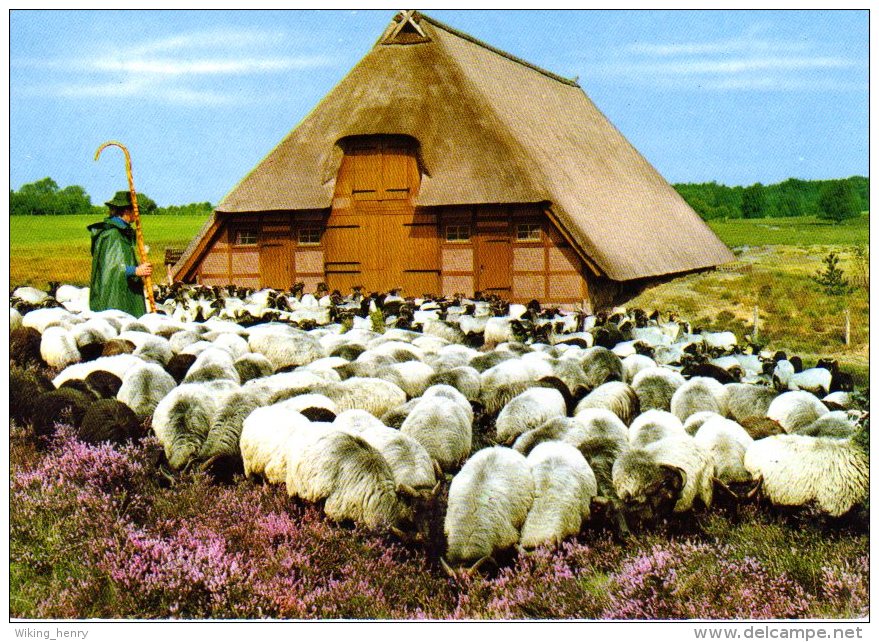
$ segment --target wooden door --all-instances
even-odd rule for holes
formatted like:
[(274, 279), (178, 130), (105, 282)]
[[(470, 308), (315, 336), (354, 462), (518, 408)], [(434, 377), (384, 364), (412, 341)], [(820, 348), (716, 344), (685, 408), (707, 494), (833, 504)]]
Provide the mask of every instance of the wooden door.
[(330, 291), (337, 290), (344, 294), (349, 293), (354, 285), (364, 285), (361, 281), (361, 226), (353, 221), (353, 217), (346, 218), (327, 225), (323, 238), (325, 250), (325, 266), (326, 282)]
[(285, 289), (290, 287), (293, 281), (292, 264), (292, 249), (287, 235), (268, 235), (264, 234), (264, 240), (260, 247), (259, 260), (260, 277), (261, 287), (268, 287), (278, 289)]
[(487, 293), (493, 293), (509, 299), (511, 288), (512, 251), (509, 235), (505, 233), (480, 233), (476, 249), (477, 279), (477, 289)]

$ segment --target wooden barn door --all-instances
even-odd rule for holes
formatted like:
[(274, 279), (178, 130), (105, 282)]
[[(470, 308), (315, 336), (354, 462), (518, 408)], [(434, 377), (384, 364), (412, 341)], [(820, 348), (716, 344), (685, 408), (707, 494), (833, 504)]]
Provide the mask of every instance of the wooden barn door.
[(511, 287), (511, 269), (512, 261), (511, 244), (509, 236), (506, 232), (481, 232), (478, 238), (476, 256), (478, 270), (477, 289), (484, 292), (497, 294), (505, 298), (509, 298)]
[(393, 288), (403, 288), (405, 295), (416, 295), (439, 291), (439, 246), (435, 218), (416, 216), (414, 202), (420, 178), (413, 139), (396, 136), (358, 138), (345, 142), (345, 153), (337, 179), (336, 192), (325, 238), (327, 285), (346, 293), (354, 285), (361, 285), (368, 291), (387, 291)]
[(292, 284), (292, 249), (289, 237), (289, 230), (285, 233), (274, 233), (263, 230), (263, 238), (259, 255), (261, 287), (268, 287), (278, 289), (288, 289)]

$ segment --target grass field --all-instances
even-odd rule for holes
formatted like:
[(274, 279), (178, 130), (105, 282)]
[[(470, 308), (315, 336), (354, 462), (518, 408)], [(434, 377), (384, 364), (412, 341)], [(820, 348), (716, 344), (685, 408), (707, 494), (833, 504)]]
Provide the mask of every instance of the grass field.
[[(15, 285), (31, 285), (42, 288), (47, 287), (48, 280), (87, 286), (90, 276), (91, 263), (89, 234), (85, 227), (99, 220), (90, 216), (54, 216), (50, 217), (16, 216), (10, 218), (10, 284)], [(166, 278), (163, 262), (165, 248), (185, 248), (207, 219), (203, 216), (162, 216), (142, 218), (146, 244), (150, 247), (149, 256), (156, 269), (154, 280), (160, 282)]]
[[(733, 329), (740, 337), (751, 332), (754, 306), (760, 307), (760, 340), (776, 348), (794, 351), (808, 361), (834, 354), (855, 374), (860, 385), (866, 385), (868, 379), (869, 313), (868, 288), (861, 288), (846, 296), (828, 296), (809, 278), (822, 268), (821, 260), (833, 250), (842, 255), (842, 266), (850, 276), (854, 269), (852, 248), (869, 242), (869, 216), (865, 215), (842, 225), (833, 225), (812, 217), (784, 219), (736, 220), (710, 222), (713, 231), (736, 252), (739, 261), (732, 270), (690, 275), (644, 291), (633, 303), (645, 308), (672, 311), (709, 329)], [(26, 284), (44, 288), (50, 280), (87, 285), (90, 270), (89, 239), (85, 226), (95, 221), (89, 217), (21, 217), (10, 217), (10, 284)], [(165, 247), (184, 248), (204, 223), (204, 216), (163, 217), (145, 218), (144, 231), (156, 269), (156, 282), (166, 278), (162, 263)], [(850, 346), (844, 346), (844, 310), (850, 309), (852, 341)]]

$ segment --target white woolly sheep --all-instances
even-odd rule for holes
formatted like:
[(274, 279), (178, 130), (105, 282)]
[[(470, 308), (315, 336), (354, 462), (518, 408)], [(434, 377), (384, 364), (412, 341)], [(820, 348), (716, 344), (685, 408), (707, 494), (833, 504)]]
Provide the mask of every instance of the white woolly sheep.
[(594, 473), (579, 450), (568, 444), (557, 441), (548, 441), (540, 444), (531, 451), (526, 460), (530, 468), (534, 484), (533, 501), (521, 530), (520, 545), (527, 549), (545, 545), (559, 545), (565, 538), (579, 534), (583, 523), (590, 518), (592, 499), (597, 495), (597, 483)]
[(639, 404), (641, 412), (653, 409), (670, 411), (671, 400), (676, 390), (686, 382), (683, 376), (678, 372), (666, 367), (659, 366), (654, 368), (646, 368), (638, 372), (634, 377), (631, 385), (639, 399)]
[[(568, 443), (573, 443), (566, 438), (570, 435), (583, 435), (585, 431), (583, 424), (574, 418), (564, 417), (554, 417), (538, 427), (530, 430), (518, 436), (512, 446), (514, 450), (526, 456), (538, 445), (542, 442), (564, 440)], [(577, 436), (570, 439), (576, 440)]]
[(585, 375), (588, 388), (593, 389), (609, 381), (622, 381), (624, 377), (623, 367), (621, 359), (611, 351), (601, 346), (596, 346), (585, 350), (581, 362)]
[(791, 433), (804, 428), (829, 411), (829, 409), (814, 395), (805, 391), (792, 391), (781, 394), (772, 401), (766, 414), (768, 418), (778, 423), (786, 433)]
[(201, 449), (216, 413), (226, 394), (230, 393), (236, 386), (230, 382), (222, 381), (202, 384), (184, 384), (175, 388), (159, 402), (153, 414), (152, 427), (153, 431), (163, 446), (166, 458), (173, 469), (178, 470), (187, 465)]
[(744, 428), (735, 422), (719, 416), (714, 416), (705, 421), (695, 434), (694, 438), (696, 442), (711, 453), (714, 460), (716, 478), (725, 484), (742, 484), (754, 481), (751, 475), (745, 468), (744, 463), (745, 453), (754, 441)]
[(239, 443), (245, 477), (262, 476), (268, 483), (281, 483), (286, 480), (288, 469), (288, 440), (295, 431), (310, 431), (314, 427), (308, 419), (283, 403), (256, 408), (244, 419)]
[(514, 547), (519, 540), (521, 528), (526, 519), (534, 497), (534, 484), (530, 469), (524, 456), (508, 448), (492, 447), (478, 451), (452, 480), (449, 491), (444, 530), (447, 540), (447, 560), (454, 565), (475, 561), (474, 569), (497, 552)]
[(417, 397), (421, 395), (431, 383), (431, 379), (435, 373), (432, 367), (420, 361), (407, 361), (392, 364), (377, 375), (382, 378), (393, 383), (403, 390), (409, 398)]
[(398, 486), (403, 485), (416, 490), (433, 488), (436, 483), (436, 468), (434, 461), (426, 450), (419, 442), (398, 430), (383, 425), (370, 414), (355, 410), (347, 413), (364, 413), (369, 419), (359, 417), (360, 421), (350, 418), (333, 424), (344, 431), (362, 438), (382, 454), (393, 472), (395, 482)]
[(10, 306), (10, 323), (9, 328), (10, 332), (19, 328), (22, 327), (22, 315), (14, 308)]
[(240, 377), (229, 352), (221, 348), (212, 347), (201, 352), (188, 371), (183, 383), (195, 383), (204, 381), (227, 380), (236, 383), (240, 383)]
[(722, 384), (710, 377), (693, 377), (677, 389), (671, 398), (670, 411), (683, 422), (692, 414), (702, 411), (711, 411), (722, 415), (726, 415), (726, 404), (725, 400), (726, 390)]
[(75, 316), (63, 308), (39, 308), (26, 313), (22, 318), (22, 326), (32, 328), (43, 334), (48, 327), (55, 326), (60, 326), (68, 329), (78, 320)]
[(704, 423), (710, 419), (716, 417), (723, 417), (716, 412), (708, 411), (700, 411), (689, 416), (683, 424), (684, 429), (687, 434), (691, 436), (694, 436)]
[(697, 444), (693, 438), (685, 435), (668, 437), (622, 453), (613, 465), (612, 478), (616, 493), (629, 510), (639, 512), (646, 509), (648, 516), (662, 514), (670, 508), (675, 512), (687, 512), (693, 507), (695, 498), (699, 498), (705, 506), (710, 508), (713, 494), (714, 463), (710, 453)]
[(81, 355), (75, 341), (64, 327), (50, 326), (43, 331), (40, 343), (40, 354), (44, 362), (49, 366), (55, 368), (64, 368), (81, 360)]
[(487, 413), (493, 415), (499, 412), (514, 397), (521, 393), (540, 378), (554, 375), (551, 364), (545, 361), (533, 361), (527, 362), (520, 359), (507, 359), (484, 371), (481, 376), (481, 401)]
[(847, 412), (841, 411), (830, 411), (817, 419), (806, 427), (798, 429), (796, 432), (800, 434), (818, 437), (829, 437), (846, 438), (852, 436), (856, 429), (856, 421)]
[(472, 423), (474, 418), (473, 409), (468, 399), (459, 391), (455, 388), (451, 386), (443, 384), (434, 384), (425, 390), (421, 398), (432, 398), (437, 397), (449, 400), (455, 403), (463, 410), (467, 417), (468, 421)]
[(390, 410), (406, 402), (406, 393), (396, 385), (386, 380), (377, 378), (353, 377), (338, 383), (327, 383), (314, 387), (312, 391), (319, 394), (324, 394), (336, 403), (340, 411), (358, 408), (367, 411), (376, 417), (380, 417)]
[(160, 401), (175, 388), (177, 384), (173, 377), (157, 364), (145, 363), (129, 370), (123, 379), (122, 384), (116, 396), (117, 400), (121, 401), (134, 411), (135, 415), (141, 420), (152, 414)]
[(645, 412), (638, 416), (629, 428), (629, 440), (633, 447), (642, 447), (648, 444), (668, 437), (683, 436), (688, 436), (681, 421), (677, 416), (665, 411), (653, 409)]
[(629, 384), (618, 381), (611, 381), (597, 387), (578, 403), (574, 412), (575, 416), (587, 408), (604, 408), (613, 412), (622, 420), (624, 424), (629, 425), (639, 413), (639, 400), (634, 390)]
[(405, 419), (400, 429), (401, 433), (405, 434), (421, 444), (432, 458), (436, 460), (444, 472), (456, 469), (469, 455), (472, 445), (473, 434), (472, 429), (472, 413), (470, 417), (460, 404), (449, 403), (449, 399), (440, 396), (423, 397)]
[(761, 491), (774, 505), (793, 506), (813, 505), (823, 512), (834, 517), (844, 515), (865, 499), (869, 490), (869, 459), (867, 454), (849, 439), (795, 435), (776, 435), (755, 441), (745, 454), (745, 467), (753, 475), (762, 479)]
[(284, 368), (299, 366), (309, 363), (326, 355), (319, 341), (306, 332), (298, 330), (286, 325), (269, 323), (253, 326), (250, 330), (248, 337), (248, 343), (251, 351), (262, 354), (271, 361), (276, 370)]
[(503, 407), (497, 418), (496, 425), (497, 440), (501, 443), (510, 444), (520, 435), (541, 425), (552, 418), (566, 415), (566, 406), (565, 399), (559, 391), (553, 388), (530, 388), (515, 397)]
[(772, 388), (744, 383), (730, 383), (725, 385), (726, 393), (726, 415), (738, 422), (751, 417), (762, 417), (766, 415), (771, 404), (777, 394)]
[(264, 403), (265, 399), (252, 391), (241, 389), (234, 391), (227, 395), (219, 406), (213, 418), (206, 437), (196, 457), (206, 469), (220, 459), (225, 459), (230, 468), (236, 468), (235, 464), (242, 462), (240, 442), (244, 423), (247, 417)]
[(622, 361), (624, 374), (623, 381), (631, 384), (634, 378), (639, 372), (648, 368), (653, 368), (657, 367), (656, 362), (651, 358), (647, 356), (639, 354), (634, 354), (624, 358)]
[(305, 447), (302, 453), (289, 467), (287, 476), (288, 492), (293, 488), (296, 496), (311, 502), (325, 500), (324, 511), (329, 518), (338, 521), (350, 520), (373, 529), (401, 528), (414, 523), (415, 515), (412, 504), (403, 497), (404, 486), (398, 490), (392, 470), (381, 453), (361, 438), (345, 432), (331, 431)]
[(70, 365), (59, 373), (52, 381), (56, 388), (61, 386), (65, 381), (77, 379), (86, 379), (91, 373), (103, 370), (112, 373), (122, 380), (130, 369), (143, 364), (141, 359), (129, 354), (119, 354), (114, 356), (102, 357), (92, 361)]
[(452, 386), (464, 395), (469, 401), (474, 401), (480, 399), (481, 387), (481, 380), (480, 373), (472, 367), (462, 365), (443, 371), (437, 370), (430, 380), (430, 385), (445, 384)]

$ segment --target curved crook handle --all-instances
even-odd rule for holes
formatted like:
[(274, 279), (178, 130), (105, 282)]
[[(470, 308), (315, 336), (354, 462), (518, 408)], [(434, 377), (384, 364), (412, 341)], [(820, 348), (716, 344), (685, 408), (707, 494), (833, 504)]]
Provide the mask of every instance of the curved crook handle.
[[(147, 254), (144, 243), (136, 192), (134, 185), (130, 154), (127, 148), (121, 143), (117, 141), (107, 141), (100, 146), (96, 151), (94, 161), (98, 160), (103, 150), (108, 147), (113, 146), (120, 148), (124, 154), (127, 179), (132, 202), (133, 218), (136, 236), (136, 241), (139, 258), (141, 263), (147, 262)], [(150, 312), (156, 312), (156, 307), (153, 294), (152, 279), (150, 276), (143, 277), (144, 287), (144, 295), (147, 300)]]

